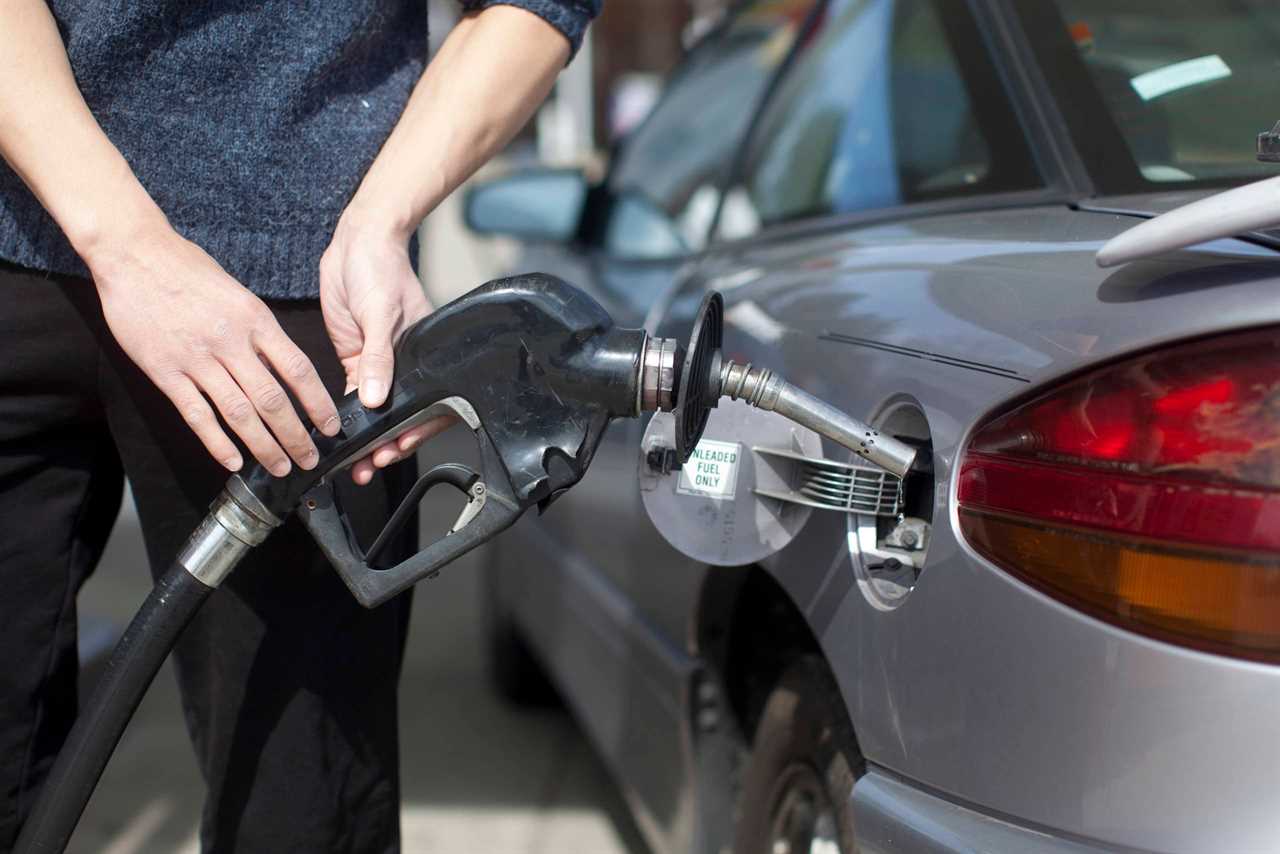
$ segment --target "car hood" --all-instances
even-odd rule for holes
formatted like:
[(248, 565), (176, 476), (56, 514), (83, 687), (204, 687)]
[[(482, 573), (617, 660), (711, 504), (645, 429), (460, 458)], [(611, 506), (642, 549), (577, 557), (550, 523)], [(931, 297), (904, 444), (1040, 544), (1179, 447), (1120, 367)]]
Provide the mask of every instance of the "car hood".
[[(820, 373), (843, 353), (892, 352), (901, 360), (883, 367), (888, 371), (908, 370), (914, 360), (919, 371), (946, 370), (966, 383), (995, 382), (1032, 385), (1103, 360), (1170, 341), (1280, 321), (1280, 257), (1271, 248), (1228, 238), (1110, 270), (1098, 269), (1093, 257), (1102, 244), (1137, 222), (1130, 216), (1046, 206), (963, 212), (864, 225), (802, 237), (750, 241), (707, 259), (699, 273), (703, 286), (722, 290), (727, 301), (726, 342), (747, 358), (779, 366), (789, 376)], [(868, 377), (840, 377), (842, 381), (884, 385)], [(689, 294), (689, 313), (697, 301)]]

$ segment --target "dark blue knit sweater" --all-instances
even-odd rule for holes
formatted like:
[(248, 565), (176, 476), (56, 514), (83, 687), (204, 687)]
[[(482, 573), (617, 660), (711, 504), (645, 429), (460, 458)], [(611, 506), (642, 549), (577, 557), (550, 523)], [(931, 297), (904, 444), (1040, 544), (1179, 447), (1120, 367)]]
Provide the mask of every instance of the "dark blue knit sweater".
[[(122, 3), (53, 0), (50, 4), (61, 29), (76, 79), (92, 112), (177, 230), (206, 250), (250, 290), (267, 297), (310, 298), (318, 293), (317, 266), (342, 211), (400, 114), (426, 58), (426, 0), (291, 0), (195, 2), (180, 0), (132, 0)], [(50, 272), (88, 275), (63, 234), (13, 173), (0, 160), (0, 258)], [(463, 8), (476, 9), (502, 2), (529, 9), (562, 30), (575, 49), (602, 0), (462, 0)]]

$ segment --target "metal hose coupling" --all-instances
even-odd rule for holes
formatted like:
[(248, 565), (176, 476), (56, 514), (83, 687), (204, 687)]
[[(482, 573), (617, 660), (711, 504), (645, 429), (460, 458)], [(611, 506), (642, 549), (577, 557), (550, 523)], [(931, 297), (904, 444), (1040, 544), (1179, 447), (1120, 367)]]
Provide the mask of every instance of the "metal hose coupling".
[(878, 430), (840, 411), (787, 382), (771, 370), (755, 367), (751, 364), (740, 365), (731, 360), (723, 364), (719, 373), (719, 394), (732, 400), (741, 400), (756, 408), (774, 412), (814, 431), (851, 450), (859, 456), (901, 477), (905, 477), (915, 461), (917, 449), (891, 436), (881, 434)]
[(640, 360), (641, 372), (637, 413), (656, 410), (671, 411), (674, 406), (674, 398), (678, 375), (678, 366), (683, 356), (682, 349), (676, 339), (651, 337), (646, 335)]
[(217, 587), (252, 547), (261, 543), (281, 522), (252, 492), (237, 474), (229, 480), (227, 485), (212, 504), (209, 513), (189, 538), (178, 558), (178, 562), (195, 578), (210, 587)]

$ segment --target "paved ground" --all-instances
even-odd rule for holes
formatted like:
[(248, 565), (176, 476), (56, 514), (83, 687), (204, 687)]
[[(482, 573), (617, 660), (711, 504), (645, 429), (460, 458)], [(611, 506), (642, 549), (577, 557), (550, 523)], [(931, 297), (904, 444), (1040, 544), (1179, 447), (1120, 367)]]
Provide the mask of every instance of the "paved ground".
[[(405, 851), (458, 854), (533, 854), (568, 851), (596, 854), (642, 854), (643, 846), (627, 818), (616, 789), (571, 719), (560, 711), (519, 712), (506, 707), (490, 692), (482, 673), (478, 616), (480, 600), (477, 573), (464, 558), (418, 592), (401, 700), (405, 800), (402, 821)], [(70, 849), (75, 854), (196, 853), (195, 834), (203, 788), (181, 720), (173, 674), (166, 667), (140, 709), (85, 816)], [(104, 562), (81, 596), (86, 639), (102, 635), (106, 626), (123, 626), (148, 590), (136, 520), (128, 507), (123, 514)], [(455, 429), (439, 440), (431, 456), (459, 447), (467, 434)]]

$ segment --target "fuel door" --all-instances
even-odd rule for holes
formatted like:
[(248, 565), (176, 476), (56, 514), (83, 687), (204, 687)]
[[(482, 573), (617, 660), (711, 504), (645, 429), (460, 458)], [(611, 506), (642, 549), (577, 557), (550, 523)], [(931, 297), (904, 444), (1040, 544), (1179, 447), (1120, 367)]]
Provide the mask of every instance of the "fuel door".
[(822, 442), (816, 433), (769, 412), (756, 409), (740, 401), (724, 401), (710, 412), (706, 427), (684, 466), (675, 462), (675, 419), (671, 413), (655, 413), (640, 444), (638, 481), (644, 506), (655, 527), (674, 548), (694, 559), (711, 565), (741, 565), (758, 561), (784, 548), (800, 532), (813, 509), (808, 506), (763, 499), (757, 492), (791, 490), (791, 461), (761, 452), (760, 448), (801, 456), (820, 455)]
[(786, 547), (805, 525), (814, 510), (838, 511), (863, 520), (894, 519), (901, 514), (901, 479), (857, 457), (848, 462), (824, 458), (819, 434), (776, 414), (756, 409), (740, 401), (724, 401), (710, 412), (708, 423), (687, 462), (679, 467), (674, 456), (674, 420), (668, 413), (655, 414), (641, 442), (638, 480), (644, 506), (653, 524), (672, 546), (693, 559), (713, 565), (743, 565), (764, 559)]

